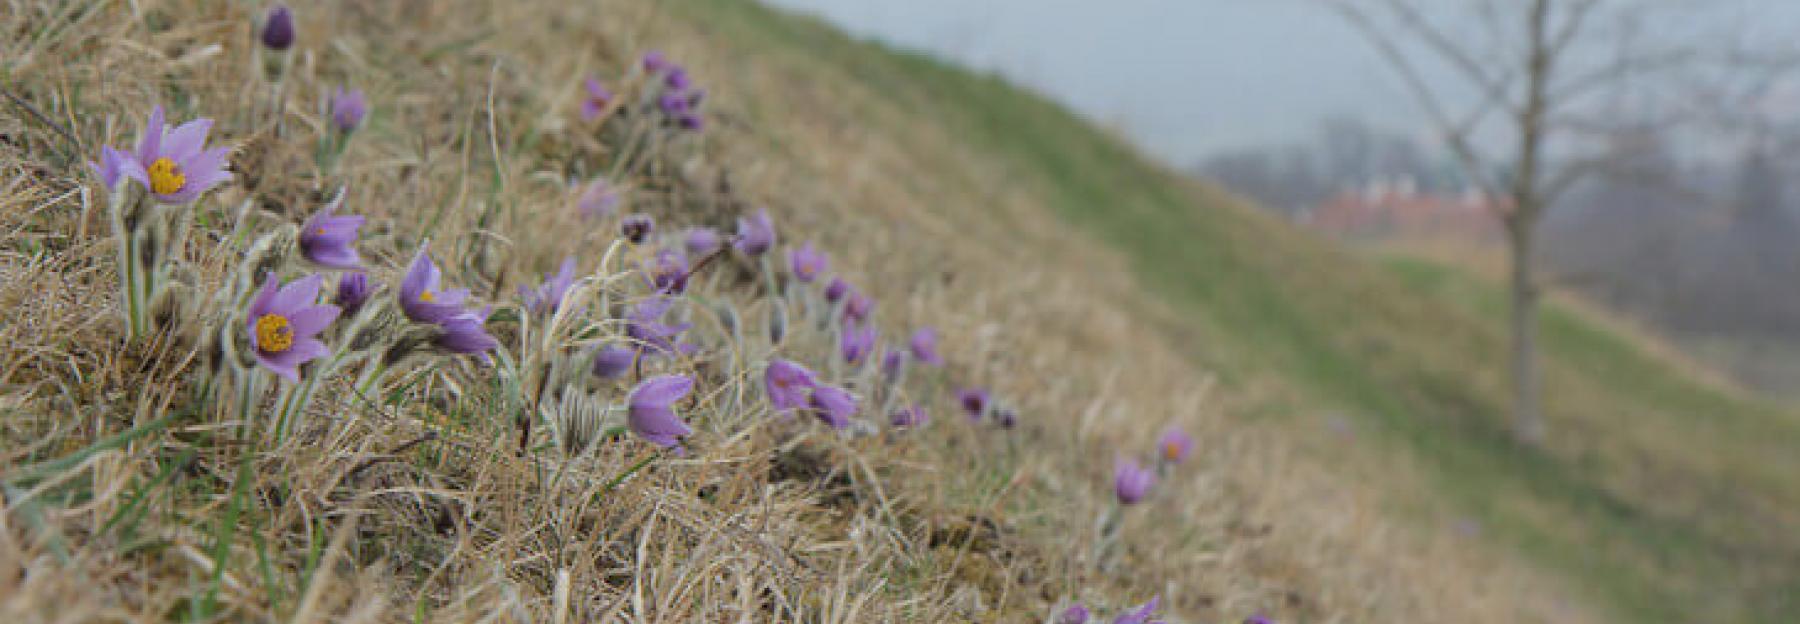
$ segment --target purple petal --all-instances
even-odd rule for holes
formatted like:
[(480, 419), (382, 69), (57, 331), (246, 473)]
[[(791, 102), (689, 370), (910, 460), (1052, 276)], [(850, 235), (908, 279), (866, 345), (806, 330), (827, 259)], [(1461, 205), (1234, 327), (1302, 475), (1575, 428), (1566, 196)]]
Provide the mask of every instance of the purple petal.
[(155, 105), (140, 136), (140, 141), (137, 147), (137, 157), (140, 163), (146, 166), (157, 158), (160, 152), (163, 134), (165, 130), (165, 117), (163, 109), (160, 105)]
[(693, 380), (687, 376), (677, 375), (668, 375), (652, 378), (641, 383), (629, 394), (628, 402), (633, 410), (643, 407), (665, 407), (688, 394), (693, 386)]
[(316, 305), (298, 310), (287, 316), (292, 333), (296, 340), (310, 338), (319, 333), (341, 314), (341, 309), (334, 305)]
[(161, 150), (162, 155), (170, 158), (178, 163), (182, 163), (201, 153), (207, 135), (213, 125), (213, 120), (206, 118), (199, 118), (183, 124), (169, 132), (162, 141)]
[(322, 276), (314, 274), (291, 282), (281, 288), (274, 296), (270, 303), (270, 313), (280, 314), (284, 316), (290, 316), (296, 311), (315, 302), (322, 283)]
[(275, 274), (271, 271), (266, 277), (257, 295), (253, 300), (249, 309), (249, 322), (253, 325), (256, 319), (273, 311), (275, 299), (279, 286)]

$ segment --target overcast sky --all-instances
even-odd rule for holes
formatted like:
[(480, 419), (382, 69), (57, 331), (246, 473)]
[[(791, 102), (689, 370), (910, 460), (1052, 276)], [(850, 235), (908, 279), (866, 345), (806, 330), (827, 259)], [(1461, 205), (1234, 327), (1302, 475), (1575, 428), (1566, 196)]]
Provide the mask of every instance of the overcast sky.
[[(1303, 139), (1326, 116), (1345, 113), (1395, 130), (1424, 133), (1420, 110), (1366, 41), (1316, 0), (764, 0), (776, 5), (817, 14), (860, 36), (878, 38), (903, 47), (927, 50), (977, 68), (994, 70), (1063, 101), (1093, 119), (1123, 129), (1148, 150), (1182, 166), (1220, 149)], [(1768, 32), (1792, 39), (1800, 36), (1800, 0), (1705, 0)]]

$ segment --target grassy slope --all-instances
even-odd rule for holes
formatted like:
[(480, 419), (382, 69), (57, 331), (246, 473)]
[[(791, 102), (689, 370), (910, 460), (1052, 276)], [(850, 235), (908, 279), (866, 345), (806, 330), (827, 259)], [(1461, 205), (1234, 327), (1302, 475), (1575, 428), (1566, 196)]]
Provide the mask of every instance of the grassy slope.
[(1628, 621), (1750, 620), (1755, 615), (1800, 617), (1799, 540), (1795, 518), (1800, 426), (1794, 415), (1706, 384), (1624, 338), (1566, 311), (1552, 310), (1546, 321), (1552, 442), (1543, 450), (1518, 449), (1507, 436), (1498, 292), (1478, 279), (1418, 261), (1392, 260), (1374, 266), (1288, 229), (1247, 207), (1168, 172), (1059, 107), (994, 78), (972, 75), (928, 58), (853, 41), (820, 24), (731, 1), (693, 0), (679, 5), (745, 45), (818, 59), (822, 80), (855, 80), (891, 96), (892, 108), (868, 112), (867, 120), (916, 115), (944, 125), (1012, 172), (998, 184), (1039, 195), (1056, 215), (1084, 228), (1127, 255), (1138, 283), (1165, 298), (1181, 316), (1164, 320), (1169, 336), (1252, 398), (1252, 415), (1310, 423), (1305, 414), (1342, 411), (1369, 432), (1361, 457), (1401, 452), (1428, 470), (1434, 498), (1480, 523), (1484, 536), (1562, 574)]

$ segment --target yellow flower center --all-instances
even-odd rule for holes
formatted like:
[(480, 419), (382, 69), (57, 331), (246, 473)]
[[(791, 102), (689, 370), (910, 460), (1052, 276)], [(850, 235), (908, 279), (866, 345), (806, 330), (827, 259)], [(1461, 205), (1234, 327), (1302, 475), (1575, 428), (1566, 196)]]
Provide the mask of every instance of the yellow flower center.
[(166, 157), (155, 159), (148, 168), (151, 190), (157, 194), (166, 195), (178, 192), (184, 188), (187, 181), (185, 175), (173, 161)]
[(1181, 453), (1180, 445), (1172, 441), (1165, 444), (1164, 450), (1164, 454), (1167, 459), (1172, 461), (1178, 459)]
[(283, 353), (292, 347), (294, 339), (289, 320), (285, 317), (277, 314), (266, 314), (256, 319), (255, 330), (258, 346), (261, 350), (272, 353)]
[(423, 302), (430, 303), (435, 301), (435, 296), (430, 290), (424, 290), (418, 295), (418, 299)]

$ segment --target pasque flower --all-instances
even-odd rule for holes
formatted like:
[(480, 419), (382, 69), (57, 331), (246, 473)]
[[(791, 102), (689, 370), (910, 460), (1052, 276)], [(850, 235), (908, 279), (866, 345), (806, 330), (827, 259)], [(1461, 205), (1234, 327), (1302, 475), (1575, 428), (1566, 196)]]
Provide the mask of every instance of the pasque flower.
[(844, 307), (844, 316), (847, 322), (863, 323), (867, 321), (874, 307), (874, 302), (872, 298), (859, 292), (854, 292), (849, 295)]
[(520, 286), (520, 296), (528, 313), (550, 315), (556, 312), (574, 281), (576, 268), (575, 258), (571, 256), (563, 261), (557, 273), (546, 278), (544, 282), (535, 289)]
[(739, 251), (751, 256), (759, 256), (773, 247), (776, 237), (773, 223), (767, 209), (760, 209), (754, 215), (739, 218), (737, 222), (737, 239), (734, 244)]
[(1134, 460), (1127, 458), (1119, 458), (1115, 465), (1114, 487), (1116, 497), (1121, 504), (1129, 505), (1140, 502), (1148, 493), (1155, 482), (1155, 476), (1153, 472), (1141, 466)]
[(595, 219), (609, 216), (616, 208), (619, 202), (619, 197), (617, 192), (605, 178), (596, 178), (584, 187), (577, 200), (577, 208), (582, 217), (590, 219)]
[(1188, 434), (1176, 427), (1170, 426), (1161, 434), (1158, 445), (1159, 453), (1164, 460), (1174, 464), (1178, 464), (1184, 461), (1191, 453), (1194, 443), (1193, 439)]
[(845, 327), (840, 338), (840, 349), (845, 362), (852, 365), (859, 364), (867, 358), (874, 349), (877, 338), (877, 329), (872, 325), (864, 325), (859, 327), (855, 325), (850, 325)]
[(1015, 410), (1009, 407), (1002, 407), (995, 410), (995, 421), (1001, 428), (1006, 429), (1014, 428), (1017, 424), (1017, 414)]
[(225, 146), (206, 150), (205, 143), (213, 121), (206, 118), (196, 119), (172, 128), (164, 123), (164, 113), (161, 106), (155, 106), (133, 154), (103, 146), (99, 164), (89, 163), (109, 188), (116, 185), (121, 176), (135, 180), (144, 185), (156, 200), (165, 204), (190, 204), (206, 191), (231, 179), (231, 174), (223, 169), (231, 149)]
[(441, 272), (431, 259), (426, 245), (422, 245), (402, 280), (398, 293), (399, 303), (406, 316), (416, 322), (435, 324), (441, 324), (463, 313), (462, 304), (469, 294), (468, 289), (439, 290)]
[(828, 269), (829, 260), (827, 254), (816, 249), (812, 243), (808, 241), (798, 248), (789, 251), (790, 268), (795, 278), (800, 282), (809, 283), (813, 281)]
[(641, 64), (645, 72), (654, 74), (661, 72), (671, 67), (671, 63), (667, 59), (665, 55), (659, 51), (652, 50), (646, 52), (642, 57)]
[(672, 404), (689, 394), (693, 386), (693, 379), (682, 375), (668, 375), (650, 378), (637, 385), (628, 396), (628, 428), (647, 441), (666, 448), (679, 447), (681, 438), (691, 434), (691, 428), (674, 413)]
[(583, 101), (581, 112), (584, 121), (592, 121), (600, 116), (613, 101), (613, 95), (597, 78), (589, 77), (584, 82), (586, 97)]
[(360, 310), (372, 294), (375, 287), (371, 282), (366, 273), (357, 271), (346, 273), (339, 278), (333, 302), (340, 307), (345, 315), (353, 315)]
[(944, 361), (938, 352), (937, 347), (938, 338), (935, 329), (931, 327), (924, 327), (914, 332), (909, 341), (910, 351), (915, 359), (935, 366), (944, 366)]
[(658, 292), (676, 294), (684, 292), (687, 284), (689, 267), (686, 257), (679, 251), (672, 249), (664, 249), (658, 251), (654, 258), (649, 271), (649, 281)]
[(902, 350), (890, 347), (884, 350), (881, 362), (881, 370), (883, 374), (890, 382), (898, 380), (905, 367), (905, 354)]
[(365, 217), (358, 215), (336, 216), (334, 211), (341, 206), (345, 194), (341, 190), (337, 197), (327, 204), (303, 225), (298, 238), (298, 243), (304, 257), (315, 264), (334, 269), (354, 269), (360, 267), (360, 259), (353, 245), (360, 228), (365, 222)]
[(1058, 616), (1057, 624), (1086, 624), (1090, 617), (1090, 612), (1081, 603), (1075, 603), (1068, 607)]
[(349, 134), (359, 127), (367, 113), (367, 102), (363, 91), (359, 89), (347, 90), (338, 86), (331, 100), (330, 109), (333, 125), (341, 133)]
[(622, 376), (629, 371), (636, 357), (636, 350), (627, 347), (616, 345), (610, 345), (600, 349), (595, 355), (592, 367), (593, 374), (604, 379), (614, 379)]
[(1150, 620), (1160, 603), (1160, 595), (1139, 607), (1120, 616), (1114, 620), (1112, 624), (1149, 624)]
[(764, 385), (770, 401), (777, 411), (784, 411), (808, 407), (810, 404), (812, 391), (819, 385), (813, 373), (804, 367), (791, 361), (777, 358), (771, 360), (765, 370)]
[(246, 316), (246, 330), (257, 362), (274, 373), (295, 382), (299, 380), (297, 367), (306, 362), (329, 354), (329, 349), (315, 337), (341, 314), (337, 306), (315, 304), (322, 282), (322, 276), (313, 275), (296, 280), (278, 288), (277, 278), (271, 273), (266, 278), (261, 290), (251, 303)]
[(655, 223), (651, 216), (644, 214), (634, 214), (624, 217), (620, 224), (621, 236), (634, 244), (641, 244), (654, 230)]
[(438, 347), (452, 353), (463, 354), (482, 354), (499, 346), (498, 340), (485, 331), (484, 324), (492, 310), (491, 305), (478, 312), (470, 311), (456, 315), (439, 324), (441, 332), (433, 343)]
[(929, 414), (924, 405), (914, 405), (897, 409), (890, 415), (890, 422), (893, 427), (900, 428), (914, 428), (922, 426), (929, 421)]
[(834, 276), (828, 283), (824, 291), (824, 296), (827, 302), (835, 304), (843, 299), (851, 290), (850, 285), (840, 277)]
[(291, 10), (285, 5), (277, 4), (268, 11), (265, 18), (260, 36), (261, 43), (274, 51), (286, 51), (293, 45), (296, 35), (295, 26)]
[(843, 429), (849, 426), (851, 417), (856, 413), (858, 405), (855, 397), (845, 390), (832, 386), (820, 384), (812, 390), (809, 403), (815, 416), (835, 429)]
[(978, 388), (966, 388), (958, 391), (958, 400), (964, 411), (971, 420), (979, 420), (985, 413), (989, 400), (989, 393), (986, 389)]
[(721, 237), (716, 229), (705, 227), (695, 227), (687, 230), (684, 236), (684, 247), (688, 254), (698, 257), (712, 252), (718, 249), (721, 243)]
[(1261, 614), (1256, 614), (1246, 618), (1243, 622), (1243, 624), (1276, 624), (1273, 619)]
[(673, 298), (658, 296), (640, 301), (627, 312), (627, 334), (639, 343), (639, 350), (652, 350), (664, 353), (675, 352), (676, 348), (674, 341), (683, 332), (690, 328), (691, 324), (685, 323), (672, 325), (661, 322), (663, 317), (674, 302)]

